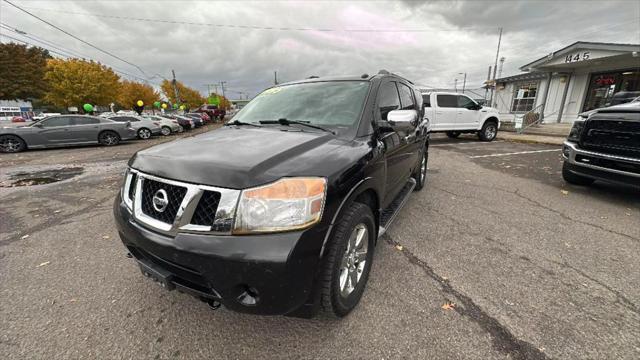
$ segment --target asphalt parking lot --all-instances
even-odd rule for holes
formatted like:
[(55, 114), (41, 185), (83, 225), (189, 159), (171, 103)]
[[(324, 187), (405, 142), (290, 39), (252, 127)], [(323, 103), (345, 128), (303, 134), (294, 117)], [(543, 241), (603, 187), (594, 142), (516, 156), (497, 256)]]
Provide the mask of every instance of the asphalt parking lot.
[[(377, 247), (369, 284), (358, 309), (341, 321), (242, 315), (223, 309), (213, 311), (191, 296), (164, 290), (143, 278), (134, 262), (126, 257), (113, 223), (111, 208), (128, 158), (138, 149), (167, 139), (134, 142), (111, 148), (97, 147), (35, 151), (18, 154), (0, 154), (0, 352), (8, 359), (37, 358), (306, 358), (535, 359), (640, 359), (640, 190), (598, 183), (586, 189), (565, 184), (560, 176), (561, 154), (558, 146), (505, 142), (482, 143), (470, 135), (453, 140), (436, 134), (431, 143), (428, 183), (424, 190), (414, 194)], [(65, 168), (77, 168), (69, 179), (49, 184), (11, 187), (19, 174)]]

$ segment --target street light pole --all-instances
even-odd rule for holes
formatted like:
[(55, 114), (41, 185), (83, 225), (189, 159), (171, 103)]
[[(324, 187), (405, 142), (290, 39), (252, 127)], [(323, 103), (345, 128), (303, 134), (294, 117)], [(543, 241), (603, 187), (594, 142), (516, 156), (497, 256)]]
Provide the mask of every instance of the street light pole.
[(463, 73), (459, 73), (459, 75), (464, 75), (463, 85), (462, 92), (464, 94), (466, 86), (466, 81), (467, 73), (465, 72)]

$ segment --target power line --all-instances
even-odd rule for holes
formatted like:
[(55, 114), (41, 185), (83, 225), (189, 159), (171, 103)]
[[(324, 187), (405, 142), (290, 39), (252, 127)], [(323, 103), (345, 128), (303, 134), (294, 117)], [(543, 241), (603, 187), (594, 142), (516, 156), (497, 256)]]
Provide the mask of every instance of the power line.
[[(24, 44), (42, 48), (46, 50), (50, 53), (57, 55), (66, 59), (73, 58), (80, 58), (76, 55), (62, 48), (53, 48), (57, 50), (55, 50), (30, 42), (26, 41), (4, 34), (0, 34), (0, 37), (5, 37), (10, 39)], [(107, 66), (113, 70), (113, 71), (129, 77), (146, 81), (148, 81), (140, 77), (126, 72), (113, 67), (113, 66), (106, 64), (102, 64)], [(26, 36), (10, 28), (5, 25), (0, 27), (18, 34), (22, 36)], [(161, 84), (155, 83), (154, 84), (159, 86)], [(31, 39), (37, 41), (39, 40)], [(50, 47), (50, 45), (46, 45)], [(85, 57), (89, 59), (89, 57)]]
[(122, 20), (160, 23), (189, 25), (198, 26), (203, 26), (238, 29), (261, 30), (288, 31), (309, 31), (332, 32), (376, 33), (396, 33), (427, 32), (431, 33), (436, 32), (452, 32), (463, 31), (473, 29), (484, 29), (495, 28), (494, 26), (474, 27), (464, 27), (444, 29), (440, 28), (422, 29), (365, 29), (333, 28), (288, 27), (270, 26), (242, 25), (184, 21), (176, 20), (130, 17), (131, 16), (122, 16), (70, 11), (46, 8), (34, 7), (24, 7), (30, 9), (37, 10), (61, 13), (77, 15), (90, 16), (102, 18), (108, 18)]
[[(21, 42), (30, 45), (43, 48), (50, 52), (54, 53), (60, 56), (67, 58), (80, 58), (94, 60), (91, 57), (74, 52), (54, 43), (43, 39), (38, 39), (34, 37), (29, 36), (27, 33), (11, 27), (9, 25), (0, 22), (0, 27), (13, 32), (27, 38), (45, 45), (45, 47), (39, 45), (24, 41), (11, 37), (10, 38)], [(143, 81), (148, 82), (147, 80), (143, 78), (126, 72), (108, 64), (103, 64), (109, 67), (114, 71), (132, 78), (138, 79)], [(62, 53), (56, 51), (51, 49), (51, 48), (55, 49), (62, 52)], [(160, 85), (155, 83), (153, 84)]]
[(142, 68), (137, 65), (126, 60), (112, 53), (102, 49), (82, 39), (59, 27), (46, 20), (45, 20), (30, 12), (18, 6), (7, 0), (2, 0), (10, 5), (23, 12), (41, 21), (73, 38), (97, 50), (117, 59), (134, 67), (140, 71), (144, 76), (148, 78), (147, 74), (143, 70)]

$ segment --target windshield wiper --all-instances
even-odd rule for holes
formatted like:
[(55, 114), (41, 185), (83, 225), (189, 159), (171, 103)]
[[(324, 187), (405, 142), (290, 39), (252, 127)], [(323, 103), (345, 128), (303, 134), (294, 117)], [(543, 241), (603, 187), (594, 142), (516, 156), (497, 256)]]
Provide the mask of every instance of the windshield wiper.
[(260, 125), (252, 123), (244, 122), (237, 120), (233, 120), (235, 121), (232, 121), (225, 123), (225, 126), (236, 125), (236, 126), (249, 125), (247, 126), (262, 127)]
[(278, 124), (286, 126), (290, 126), (290, 124), (296, 124), (316, 129), (331, 133), (331, 134), (335, 135), (335, 132), (326, 128), (315, 125), (310, 124), (306, 122), (291, 120), (289, 120), (285, 118), (281, 118), (277, 120), (267, 120), (259, 121), (260, 124)]

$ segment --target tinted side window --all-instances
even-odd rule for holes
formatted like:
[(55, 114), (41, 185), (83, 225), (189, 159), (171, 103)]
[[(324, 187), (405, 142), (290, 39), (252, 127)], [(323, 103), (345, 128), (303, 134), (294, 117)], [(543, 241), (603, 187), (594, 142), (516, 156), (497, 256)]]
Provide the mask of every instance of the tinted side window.
[(77, 116), (79, 117), (74, 117), (76, 126), (77, 125), (81, 125), (98, 124), (100, 123), (100, 120), (95, 118), (83, 116)]
[(443, 107), (456, 108), (457, 106), (457, 96), (453, 95), (437, 95), (437, 103), (439, 107)]
[(388, 82), (381, 85), (380, 90), (378, 96), (378, 104), (379, 108), (380, 116), (382, 120), (387, 120), (387, 116), (390, 111), (400, 109), (400, 101), (397, 90), (395, 82)]
[(476, 103), (471, 99), (466, 96), (457, 96), (458, 100), (457, 105), (458, 103), (458, 107), (463, 108), (470, 109), (475, 107), (476, 105)]
[(407, 86), (401, 83), (398, 83), (398, 86), (399, 90), (402, 109), (403, 110), (412, 110), (416, 108), (415, 106), (415, 102), (413, 97), (412, 90)]
[(46, 127), (54, 127), (65, 126), (69, 126), (73, 124), (72, 118), (68, 117), (54, 117), (56, 118), (51, 118), (44, 121), (43, 122), (43, 126)]
[(424, 94), (422, 95), (424, 107), (431, 107), (430, 99), (430, 95), (428, 94)]
[(126, 118), (124, 117), (110, 117), (109, 119), (113, 121), (120, 122), (127, 122)]

